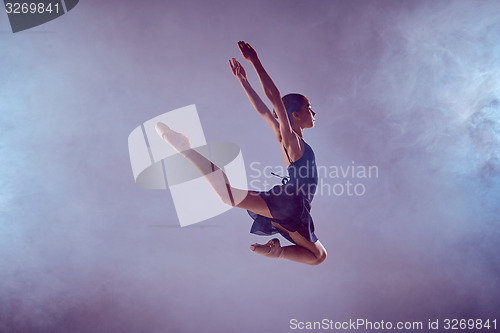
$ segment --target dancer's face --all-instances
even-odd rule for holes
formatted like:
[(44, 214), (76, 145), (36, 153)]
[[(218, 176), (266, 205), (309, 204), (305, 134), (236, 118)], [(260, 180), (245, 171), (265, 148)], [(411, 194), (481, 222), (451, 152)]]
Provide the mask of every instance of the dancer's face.
[(314, 127), (315, 117), (316, 113), (312, 110), (311, 104), (308, 100), (304, 105), (300, 113), (294, 113), (297, 117), (293, 120), (297, 122), (298, 122), (302, 128), (310, 128)]

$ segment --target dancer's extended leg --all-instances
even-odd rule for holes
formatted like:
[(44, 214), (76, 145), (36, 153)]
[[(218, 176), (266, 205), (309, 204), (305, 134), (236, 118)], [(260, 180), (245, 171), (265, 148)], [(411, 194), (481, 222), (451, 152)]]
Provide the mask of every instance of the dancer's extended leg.
[(165, 124), (159, 122), (156, 126), (157, 132), (162, 138), (183, 155), (196, 167), (209, 183), (223, 202), (229, 205), (240, 208), (252, 211), (260, 215), (268, 217), (272, 217), (265, 201), (259, 196), (257, 192), (231, 187), (228, 179), (225, 173), (218, 167), (205, 157), (190, 147), (189, 139), (182, 134), (172, 130)]

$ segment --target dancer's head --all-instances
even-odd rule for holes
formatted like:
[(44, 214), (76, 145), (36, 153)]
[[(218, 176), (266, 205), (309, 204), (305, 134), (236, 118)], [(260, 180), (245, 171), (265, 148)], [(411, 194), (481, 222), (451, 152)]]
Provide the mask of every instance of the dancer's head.
[(314, 117), (316, 113), (312, 110), (311, 105), (308, 99), (303, 95), (295, 93), (291, 93), (293, 94), (288, 94), (282, 97), (282, 100), (286, 110), (289, 119), (292, 126), (298, 126), (302, 128), (310, 128), (314, 126)]

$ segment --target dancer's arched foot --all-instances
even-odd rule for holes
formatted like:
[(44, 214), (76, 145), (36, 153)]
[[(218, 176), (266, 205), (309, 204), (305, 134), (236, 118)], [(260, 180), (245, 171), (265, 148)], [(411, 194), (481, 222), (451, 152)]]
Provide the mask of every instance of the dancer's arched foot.
[(181, 133), (177, 132), (173, 130), (167, 125), (161, 122), (158, 122), (155, 127), (156, 130), (159, 136), (161, 137), (175, 149), (180, 152), (191, 149), (190, 143), (188, 138)]
[(257, 243), (253, 244), (250, 246), (250, 250), (254, 252), (255, 253), (268, 257), (273, 258), (281, 258), (283, 254), (283, 249), (280, 244), (279, 239), (275, 238), (262, 245)]

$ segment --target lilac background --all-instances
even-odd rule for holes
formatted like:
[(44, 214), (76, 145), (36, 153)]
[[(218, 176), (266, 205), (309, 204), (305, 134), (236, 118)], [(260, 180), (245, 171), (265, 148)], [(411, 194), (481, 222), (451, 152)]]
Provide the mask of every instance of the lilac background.
[[(500, 307), (499, 259), (500, 139), (500, 2), (496, 1), (113, 1), (82, 0), (72, 11), (51, 23), (13, 35), (5, 14), (0, 19), (0, 332), (288, 332), (290, 319), (312, 321), (327, 318), (340, 321), (359, 318), (390, 321), (406, 320), (427, 322), (427, 318), (494, 318)], [(328, 260), (317, 268), (253, 255), (247, 245), (267, 239), (248, 234), (251, 222), (246, 213), (235, 209), (201, 224), (180, 229), (168, 191), (145, 191), (134, 184), (128, 157), (127, 139), (129, 132), (144, 121), (169, 110), (196, 103), (208, 141), (227, 141), (239, 144), (248, 167), (253, 160), (274, 166), (283, 163), (271, 132), (253, 110), (226, 63), (229, 58), (238, 55), (237, 40), (252, 42), (281, 91), (306, 93), (318, 115), (315, 129), (305, 133), (321, 165), (378, 165), (380, 178), (365, 181), (367, 192), (361, 197), (317, 195), (312, 207), (318, 235), (329, 252)], [(251, 81), (258, 88), (255, 74), (247, 67)]]

